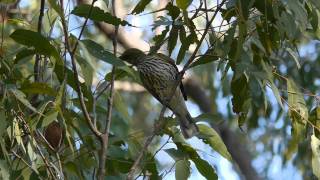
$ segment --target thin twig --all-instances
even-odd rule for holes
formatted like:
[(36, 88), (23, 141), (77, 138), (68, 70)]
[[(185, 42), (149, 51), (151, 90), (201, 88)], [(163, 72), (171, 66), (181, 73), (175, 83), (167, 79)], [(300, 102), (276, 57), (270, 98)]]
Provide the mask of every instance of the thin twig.
[[(40, 64), (41, 56), (42, 55), (38, 54), (36, 56), (34, 67), (34, 78), (35, 82), (38, 82), (39, 81), (40, 73)], [(45, 0), (41, 0), (40, 7), (40, 12), (38, 22), (37, 29), (38, 33), (41, 33), (42, 29), (42, 21), (44, 14), (44, 10)]]
[[(114, 88), (115, 72), (115, 68), (113, 65), (111, 75), (110, 90), (110, 94), (108, 100), (108, 107), (107, 112), (106, 125), (102, 136), (100, 136), (101, 148), (99, 155), (99, 161), (98, 176), (97, 174), (98, 180), (103, 180), (105, 175), (105, 169), (106, 155), (108, 147), (109, 135), (111, 125), (112, 115), (112, 111), (114, 95)], [(115, 31), (113, 41), (114, 54), (116, 57), (117, 53), (117, 42), (118, 26), (115, 26)], [(112, 7), (113, 15), (116, 16), (116, 13), (115, 0), (112, 0)]]
[(68, 32), (66, 22), (64, 18), (61, 18), (62, 22), (63, 31), (65, 36), (65, 44), (68, 51), (69, 52), (72, 65), (73, 72), (74, 78), (76, 85), (76, 90), (79, 98), (80, 104), (81, 109), (86, 120), (92, 132), (98, 137), (100, 137), (102, 134), (94, 125), (92, 121), (86, 106), (85, 104), (84, 97), (82, 92), (81, 87), (78, 76), (79, 76), (75, 59), (74, 55), (78, 45), (87, 23), (90, 16), (92, 12), (93, 7), (94, 3), (98, 0), (93, 0), (89, 10), (88, 15), (85, 19), (85, 21), (78, 37), (78, 41), (76, 41), (74, 47), (72, 51), (68, 40)]

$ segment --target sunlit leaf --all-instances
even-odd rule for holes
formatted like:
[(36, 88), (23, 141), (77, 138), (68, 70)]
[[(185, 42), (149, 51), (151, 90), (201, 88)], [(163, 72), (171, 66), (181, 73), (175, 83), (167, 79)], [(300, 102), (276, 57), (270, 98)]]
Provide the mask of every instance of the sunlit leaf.
[(225, 145), (223, 141), (219, 135), (214, 129), (202, 124), (198, 124), (199, 130), (199, 134), (197, 137), (203, 140), (203, 142), (209, 145), (210, 145), (211, 148), (216, 151), (225, 158), (230, 161), (232, 161), (232, 158)]

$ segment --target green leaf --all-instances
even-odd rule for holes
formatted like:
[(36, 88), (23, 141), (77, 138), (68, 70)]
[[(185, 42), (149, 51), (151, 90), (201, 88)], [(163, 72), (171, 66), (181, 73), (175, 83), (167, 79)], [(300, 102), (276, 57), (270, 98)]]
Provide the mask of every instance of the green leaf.
[(157, 52), (163, 44), (166, 36), (169, 31), (169, 26), (166, 26), (166, 27), (162, 32), (161, 34), (154, 36), (153, 40), (155, 43), (155, 45), (150, 48), (150, 53), (148, 54), (153, 54)]
[(195, 149), (194, 149), (190, 146), (184, 143), (178, 142), (174, 139), (173, 139), (178, 149), (184, 153), (188, 154), (189, 158), (194, 162), (198, 170), (202, 175), (208, 179), (216, 179), (218, 178), (216, 173), (213, 167), (206, 161), (200, 158), (200, 157), (196, 151)]
[(24, 83), (20, 89), (23, 93), (40, 94), (46, 94), (51, 96), (55, 96), (56, 95), (56, 91), (50, 87), (47, 83), (35, 82), (31, 83)]
[(15, 64), (19, 63), (20, 61), (28, 58), (29, 56), (30, 58), (36, 54), (35, 50), (29, 49), (23, 48), (25, 49), (23, 49), (16, 54), (16, 57), (14, 61)]
[(281, 98), (280, 94), (278, 89), (272, 81), (269, 81), (269, 84), (274, 95), (277, 101), (281, 107), (283, 110), (284, 108)]
[(45, 114), (45, 118), (44, 116), (41, 127), (45, 127), (47, 126), (52, 122), (56, 120), (57, 120), (58, 112), (59, 111), (53, 110)]
[(38, 53), (48, 56), (52, 56), (56, 58), (56, 59), (60, 59), (59, 54), (55, 48), (50, 43), (47, 38), (43, 37), (40, 33), (28, 30), (22, 29), (18, 29), (14, 31), (10, 36), (12, 39), (21, 44), (26, 46), (35, 48), (35, 51)]
[(195, 165), (198, 170), (206, 179), (211, 180), (217, 180), (218, 178), (218, 177), (215, 171), (210, 164), (206, 161), (200, 158), (196, 158), (191, 160), (195, 163)]
[(111, 64), (115, 66), (125, 66), (125, 63), (120, 59), (115, 56), (111, 53), (105, 50), (104, 50), (103, 46), (91, 40), (81, 40), (81, 42), (85, 45), (87, 49), (90, 54), (98, 59), (99, 59), (107, 63)]
[(8, 165), (5, 160), (0, 160), (0, 179), (10, 179), (10, 169)]
[(311, 111), (309, 118), (309, 121), (312, 123), (314, 131), (315, 136), (319, 139), (320, 139), (320, 130), (319, 132), (320, 126), (320, 106), (319, 106), (315, 108)]
[(172, 17), (172, 20), (174, 20), (178, 17), (180, 13), (180, 9), (176, 6), (174, 6), (170, 1), (166, 6), (165, 8), (168, 10), (168, 14)]
[(94, 73), (94, 68), (91, 62), (90, 63), (90, 59), (85, 59), (77, 55), (76, 58), (76, 59), (79, 64), (81, 68), (81, 71), (83, 75), (83, 77), (87, 86), (90, 87), (91, 87)]
[(129, 119), (128, 107), (127, 104), (126, 104), (121, 96), (121, 94), (116, 91), (114, 94), (114, 103), (115, 107), (119, 113), (120, 113), (122, 117), (123, 116), (125, 120), (129, 121), (130, 117)]
[(191, 67), (195, 67), (201, 65), (207, 64), (218, 60), (219, 58), (219, 57), (215, 55), (206, 54), (202, 56), (196, 61), (190, 65), (190, 69)]
[[(186, 52), (189, 48), (191, 44), (195, 42), (197, 39), (196, 35), (193, 33), (189, 34), (185, 39), (185, 40), (180, 39), (182, 40), (181, 41), (182, 45), (181, 46), (178, 54), (177, 61), (176, 63), (179, 64), (181, 63), (185, 56)], [(180, 32), (181, 34), (181, 31)]]
[(32, 106), (30, 102), (26, 99), (26, 95), (24, 93), (17, 89), (10, 89), (10, 91), (16, 98), (17, 99), (28, 108), (34, 112), (38, 113), (37, 109)]
[[(98, 7), (92, 7), (91, 15), (90, 15), (89, 19), (90, 19), (97, 22), (105, 22), (116, 26), (120, 25), (124, 26), (126, 25), (130, 25), (128, 22), (117, 17), (113, 16), (108, 12), (104, 12), (103, 10)], [(82, 17), (87, 18), (89, 14), (90, 8), (91, 10), (91, 5), (86, 4), (83, 4), (76, 6), (72, 11), (71, 13), (80, 17)]]
[(289, 114), (292, 122), (291, 123), (292, 127), (291, 132), (292, 138), (289, 143), (288, 147), (285, 153), (285, 156), (286, 160), (290, 159), (295, 152), (297, 151), (298, 145), (301, 142), (306, 139), (306, 122), (308, 119), (308, 110), (305, 103), (303, 95), (293, 80), (289, 79), (287, 81), (288, 98)]
[(59, 5), (58, 5), (56, 0), (48, 0), (49, 3), (52, 8), (58, 13), (61, 18), (64, 18), (64, 14), (62, 10)]
[(188, 6), (192, 3), (192, 0), (176, 0), (177, 5), (180, 9), (185, 10), (186, 10)]
[(290, 113), (289, 114), (293, 120), (297, 120), (297, 121), (305, 124), (308, 119), (308, 110), (306, 106), (306, 103), (302, 94), (299, 89), (295, 83), (292, 79), (288, 79), (287, 81), (288, 99), (288, 104), (290, 109)]
[(144, 11), (145, 7), (153, 0), (140, 0), (138, 4), (136, 5), (134, 9), (131, 13), (132, 14), (138, 14)]
[(214, 129), (202, 124), (198, 124), (199, 132), (200, 130), (199, 135), (197, 135), (198, 138), (202, 140), (203, 140), (203, 142), (209, 145), (210, 145), (211, 148), (216, 151), (225, 158), (231, 162), (232, 160), (232, 158), (225, 145), (223, 141), (219, 135)]
[(319, 180), (320, 178), (320, 140), (314, 135), (312, 135), (311, 137), (311, 141), (312, 157), (312, 167), (313, 173)]
[(2, 135), (5, 131), (8, 125), (6, 118), (6, 116), (5, 112), (1, 107), (0, 112), (0, 123), (1, 121), (0, 126), (0, 137), (2, 137)]
[(299, 62), (298, 58), (296, 54), (292, 49), (288, 48), (286, 48), (286, 50), (295, 62), (299, 70), (301, 67), (301, 66)]
[(188, 155), (180, 150), (178, 149), (171, 148), (169, 149), (165, 149), (164, 151), (171, 157), (176, 161), (182, 160), (189, 157), (188, 156)]
[(63, 81), (63, 83), (61, 85), (55, 100), (55, 105), (58, 107), (60, 107), (62, 104), (65, 93), (65, 91), (66, 81)]
[(169, 56), (171, 56), (172, 52), (174, 49), (177, 43), (178, 35), (179, 28), (175, 25), (173, 25), (171, 30), (169, 34), (168, 45), (167, 49), (168, 47)]
[(184, 160), (180, 160), (176, 162), (175, 169), (175, 178), (178, 180), (187, 180), (190, 175), (190, 162), (188, 160), (182, 159)]

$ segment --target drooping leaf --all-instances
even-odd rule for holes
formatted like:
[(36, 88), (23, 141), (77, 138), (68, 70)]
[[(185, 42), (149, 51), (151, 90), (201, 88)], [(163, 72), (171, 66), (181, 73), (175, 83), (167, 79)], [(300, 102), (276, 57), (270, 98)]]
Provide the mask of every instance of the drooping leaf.
[(52, 56), (57, 59), (61, 58), (60, 57), (59, 54), (55, 48), (55, 47), (50, 44), (49, 40), (40, 34), (40, 33), (24, 29), (16, 29), (10, 36), (11, 38), (17, 42), (28, 47), (33, 47), (37, 53), (39, 53), (48, 56)]
[(248, 112), (251, 105), (251, 100), (249, 92), (249, 85), (247, 79), (245, 75), (241, 75), (241, 77), (237, 79), (235, 77), (236, 74), (235, 74), (231, 83), (231, 92), (233, 96), (232, 99), (232, 106), (233, 112), (237, 113), (239, 116), (239, 121), (238, 119), (239, 124), (238, 124), (240, 128), (243, 125), (244, 121), (246, 118)]
[[(184, 58), (186, 53), (188, 50), (191, 44), (195, 42), (197, 40), (197, 36), (193, 33), (192, 33), (188, 35), (185, 39), (186, 40), (180, 39), (182, 44), (179, 51), (176, 64), (180, 64)], [(180, 32), (181, 34), (181, 31)]]
[(48, 0), (49, 3), (52, 8), (58, 13), (61, 18), (64, 18), (64, 13), (60, 7), (59, 5), (58, 5), (56, 0)]
[(180, 160), (176, 162), (175, 169), (175, 178), (178, 180), (187, 180), (189, 178), (190, 174), (190, 162), (188, 160), (182, 159), (184, 160)]
[(219, 135), (214, 129), (202, 124), (200, 124), (198, 125), (199, 129), (199, 135), (196, 136), (201, 139), (204, 143), (209, 144), (212, 149), (216, 151), (225, 158), (231, 162), (232, 160), (232, 158), (225, 145), (223, 141)]
[(277, 101), (281, 107), (283, 110), (284, 108), (281, 98), (280, 94), (278, 89), (272, 81), (270, 81), (269, 84), (274, 95)]
[(169, 34), (168, 44), (168, 48), (169, 56), (171, 56), (172, 52), (174, 49), (177, 43), (178, 35), (179, 28), (177, 26), (173, 25), (171, 30)]
[(83, 75), (83, 77), (85, 80), (86, 85), (89, 87), (93, 84), (92, 83), (94, 72), (94, 68), (92, 64), (91, 62), (90, 64), (90, 59), (85, 59), (79, 56), (76, 56), (76, 59), (79, 64), (81, 68), (81, 71)]
[(297, 56), (292, 49), (288, 48), (286, 48), (286, 50), (295, 62), (299, 70), (301, 67), (301, 65), (300, 64)]
[(132, 14), (138, 14), (144, 11), (145, 7), (153, 0), (140, 0), (138, 4), (136, 5), (134, 9), (131, 13)]
[(163, 44), (167, 34), (169, 31), (169, 26), (166, 26), (166, 27), (162, 32), (161, 34), (157, 35), (153, 38), (153, 40), (155, 43), (155, 45), (150, 48), (150, 54), (153, 54), (157, 52)]
[(196, 167), (201, 174), (202, 175), (207, 179), (213, 180), (217, 180), (218, 178), (218, 177), (215, 171), (210, 164), (206, 161), (200, 158), (196, 158), (192, 159), (192, 160), (195, 164)]
[(213, 167), (205, 160), (201, 158), (198, 154), (195, 149), (194, 149), (190, 146), (184, 143), (179, 142), (174, 139), (173, 139), (178, 149), (179, 150), (188, 155), (189, 159), (190, 159), (195, 163), (196, 167), (201, 174), (208, 179), (214, 179), (212, 180), (218, 179), (217, 175)]
[(311, 122), (313, 126), (314, 134), (319, 140), (320, 138), (320, 108), (319, 106), (315, 108), (311, 111), (309, 118), (310, 123)]
[(292, 120), (297, 120), (297, 121), (302, 123), (305, 124), (307, 119), (308, 119), (308, 110), (306, 106), (306, 103), (302, 94), (299, 89), (295, 83), (292, 79), (288, 79), (287, 81), (288, 99), (288, 104), (290, 109), (289, 114), (291, 116)]
[(20, 61), (29, 57), (31, 57), (35, 55), (36, 54), (35, 50), (24, 48), (26, 49), (23, 49), (16, 54), (16, 57), (14, 61), (15, 64), (19, 63)]
[(47, 83), (35, 82), (31, 83), (24, 83), (20, 89), (21, 91), (25, 93), (38, 94), (46, 94), (51, 96), (55, 96), (56, 95), (56, 91), (50, 87)]
[(44, 116), (41, 127), (45, 127), (49, 125), (49, 124), (57, 119), (58, 113), (56, 110), (52, 110), (45, 114), (45, 118)]
[(292, 79), (288, 79), (287, 82), (288, 97), (289, 115), (291, 119), (291, 126), (292, 124), (291, 135), (292, 137), (290, 141), (287, 149), (285, 153), (285, 156), (286, 160), (290, 159), (295, 152), (297, 151), (298, 145), (301, 142), (306, 138), (306, 122), (308, 119), (308, 111), (303, 95), (295, 83)]
[[(130, 25), (128, 22), (117, 17), (113, 16), (108, 12), (104, 12), (103, 10), (98, 7), (92, 7), (91, 15), (90, 15), (89, 19), (90, 19), (97, 22), (105, 22), (116, 26), (120, 25), (124, 26), (126, 25)], [(90, 8), (91, 10), (91, 5), (85, 4), (80, 4), (73, 9), (71, 13), (80, 17), (82, 17), (87, 18), (89, 14)]]
[(180, 13), (180, 9), (176, 6), (174, 6), (170, 1), (166, 6), (165, 8), (168, 10), (168, 14), (171, 16), (172, 20), (174, 20), (178, 17)]
[(107, 63), (111, 64), (115, 66), (125, 66), (125, 63), (120, 59), (115, 56), (111, 53), (105, 50), (104, 49), (101, 45), (91, 40), (81, 40), (81, 42), (85, 45), (87, 49), (90, 54), (98, 59), (99, 59)]
[(10, 89), (10, 92), (14, 95), (17, 100), (18, 100), (28, 108), (34, 112), (38, 113), (37, 109), (32, 106), (30, 102), (26, 99), (26, 95), (24, 93), (17, 89)]

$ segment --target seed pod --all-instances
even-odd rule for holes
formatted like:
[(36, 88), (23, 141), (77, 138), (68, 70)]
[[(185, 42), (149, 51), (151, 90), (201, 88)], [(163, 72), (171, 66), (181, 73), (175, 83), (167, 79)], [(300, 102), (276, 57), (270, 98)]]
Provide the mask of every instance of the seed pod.
[(51, 150), (58, 151), (61, 146), (61, 145), (63, 141), (63, 129), (58, 122), (54, 121), (48, 125), (44, 132), (44, 134), (45, 138), (50, 145), (53, 149)]

